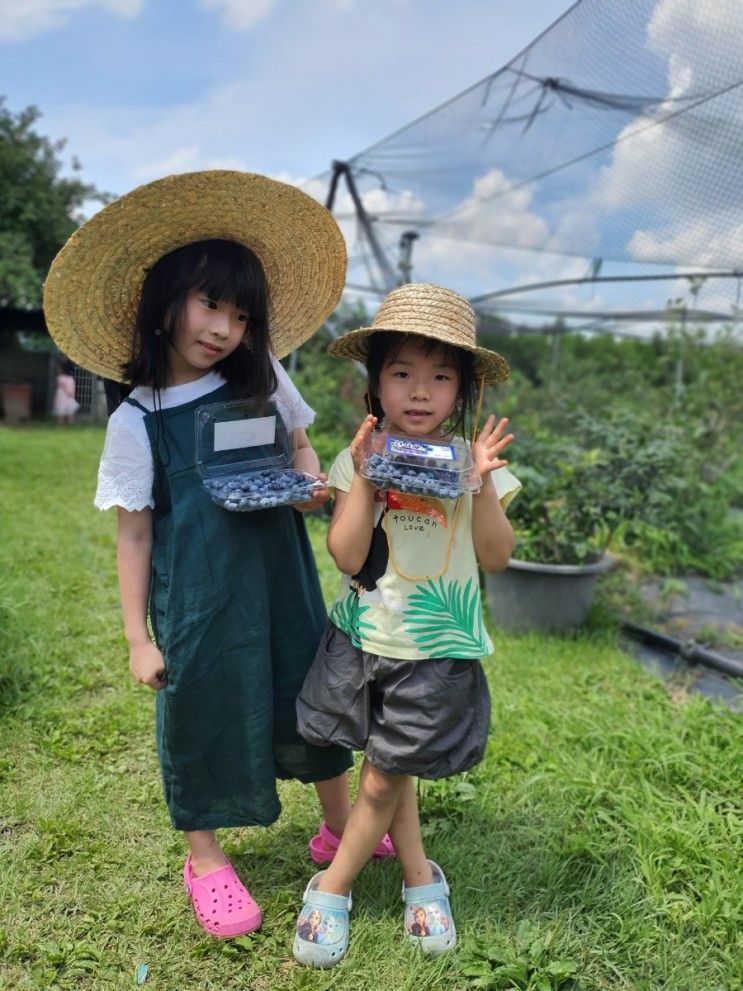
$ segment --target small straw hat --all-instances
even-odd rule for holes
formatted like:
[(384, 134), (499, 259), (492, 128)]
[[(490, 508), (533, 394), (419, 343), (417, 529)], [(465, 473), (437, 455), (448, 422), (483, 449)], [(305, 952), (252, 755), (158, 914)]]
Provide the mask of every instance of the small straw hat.
[(497, 383), (507, 378), (509, 371), (506, 360), (495, 351), (476, 346), (476, 319), (474, 311), (466, 299), (451, 290), (429, 283), (413, 283), (400, 285), (384, 299), (370, 326), (347, 332), (328, 345), (328, 351), (332, 356), (352, 358), (363, 362), (367, 356), (370, 336), (375, 333), (393, 331), (418, 335), (469, 351), (475, 355), (475, 372), (487, 384)]
[(343, 236), (329, 211), (298, 188), (257, 174), (223, 170), (213, 170), (170, 176), (139, 187), (103, 208), (73, 234), (54, 260), (44, 285), (44, 309), (48, 329), (61, 350), (79, 365), (110, 379), (124, 381), (121, 365), (131, 359), (132, 336), (142, 285), (147, 272), (160, 257), (181, 246), (205, 239), (232, 239), (250, 248), (261, 260), (269, 287), (271, 347), (279, 359), (290, 353), (318, 329), (339, 301), (345, 280), (346, 252)]

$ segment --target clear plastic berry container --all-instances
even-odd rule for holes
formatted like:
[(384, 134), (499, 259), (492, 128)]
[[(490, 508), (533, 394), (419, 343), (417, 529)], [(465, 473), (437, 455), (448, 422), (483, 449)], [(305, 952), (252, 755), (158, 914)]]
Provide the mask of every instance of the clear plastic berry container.
[(442, 498), (456, 498), (467, 492), (478, 492), (483, 482), (474, 467), (469, 447), (460, 437), (433, 440), (391, 433), (383, 429), (372, 433), (368, 439), (360, 473), (381, 490), (393, 490), (423, 496)]
[(215, 503), (228, 511), (243, 512), (267, 509), (309, 501), (317, 490), (326, 484), (314, 476), (292, 468), (292, 446), (284, 422), (273, 404), (257, 404), (250, 400), (233, 400), (199, 406), (195, 414), (197, 467), (206, 490)]

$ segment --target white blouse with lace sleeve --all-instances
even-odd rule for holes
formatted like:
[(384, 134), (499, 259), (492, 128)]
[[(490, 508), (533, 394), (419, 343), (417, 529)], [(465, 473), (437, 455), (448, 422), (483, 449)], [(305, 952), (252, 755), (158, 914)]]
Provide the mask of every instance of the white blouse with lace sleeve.
[(150, 445), (144, 424), (143, 412), (128, 404), (122, 404), (110, 417), (98, 473), (98, 482), (94, 505), (103, 511), (117, 505), (128, 511), (141, 510), (148, 507), (155, 508), (152, 495), (154, 470)]
[[(117, 505), (130, 512), (154, 507), (153, 491), (154, 465), (142, 409), (124, 401), (110, 417), (98, 474), (98, 482), (94, 505), (102, 511)], [(271, 398), (276, 404), (288, 431), (309, 426), (314, 420), (315, 413), (302, 398), (283, 367), (272, 355), (272, 360), (278, 381), (277, 390)], [(166, 409), (185, 404), (213, 392), (225, 382), (219, 372), (210, 372), (196, 381), (165, 389), (160, 392), (160, 408)], [(154, 410), (153, 390), (148, 387), (136, 387), (130, 396), (149, 411)]]

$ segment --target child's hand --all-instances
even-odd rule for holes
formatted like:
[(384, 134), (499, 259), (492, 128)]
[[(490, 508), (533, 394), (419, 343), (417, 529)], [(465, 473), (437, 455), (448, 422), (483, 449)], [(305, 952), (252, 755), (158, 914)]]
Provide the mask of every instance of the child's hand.
[(501, 459), (499, 455), (515, 437), (512, 433), (503, 436), (508, 422), (508, 418), (502, 418), (495, 427), (495, 417), (491, 414), (487, 419), (472, 447), (472, 452), (475, 469), (481, 477), (508, 464), (507, 460)]
[(140, 643), (130, 645), (130, 657), (129, 664), (130, 670), (135, 680), (156, 690), (160, 690), (165, 686), (167, 679), (164, 660), (161, 652), (152, 641), (147, 640)]
[[(314, 490), (312, 499), (304, 502), (294, 504), (294, 509), (304, 513), (313, 511), (324, 505), (330, 497), (330, 492), (326, 485), (325, 487)], [(323, 482), (327, 480), (327, 474), (321, 473), (316, 477)]]
[(350, 445), (350, 451), (355, 472), (359, 474), (364, 457), (366, 444), (377, 422), (377, 418), (369, 413), (365, 418)]

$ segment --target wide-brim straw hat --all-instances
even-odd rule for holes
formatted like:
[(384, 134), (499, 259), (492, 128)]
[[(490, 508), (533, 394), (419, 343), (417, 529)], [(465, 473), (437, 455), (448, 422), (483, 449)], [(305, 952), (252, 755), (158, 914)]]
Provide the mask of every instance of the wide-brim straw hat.
[(416, 335), (469, 351), (475, 356), (475, 375), (483, 378), (486, 384), (493, 384), (504, 380), (509, 375), (509, 368), (504, 358), (496, 352), (476, 345), (476, 317), (473, 309), (465, 298), (451, 290), (430, 283), (408, 283), (398, 287), (384, 299), (370, 326), (357, 329), (341, 335), (329, 345), (328, 352), (335, 357), (345, 357), (364, 362), (367, 357), (371, 334), (383, 332), (398, 332)]
[(249, 247), (262, 263), (269, 287), (271, 349), (281, 359), (310, 337), (338, 304), (344, 284), (346, 267), (345, 241), (334, 219), (324, 207), (296, 187), (257, 174), (219, 169), (170, 176), (139, 187), (102, 209), (75, 232), (53, 261), (44, 286), (44, 309), (48, 329), (61, 350), (81, 366), (110, 379), (124, 381), (121, 366), (132, 358), (132, 335), (144, 277), (157, 260), (174, 249), (204, 239), (229, 239)]

